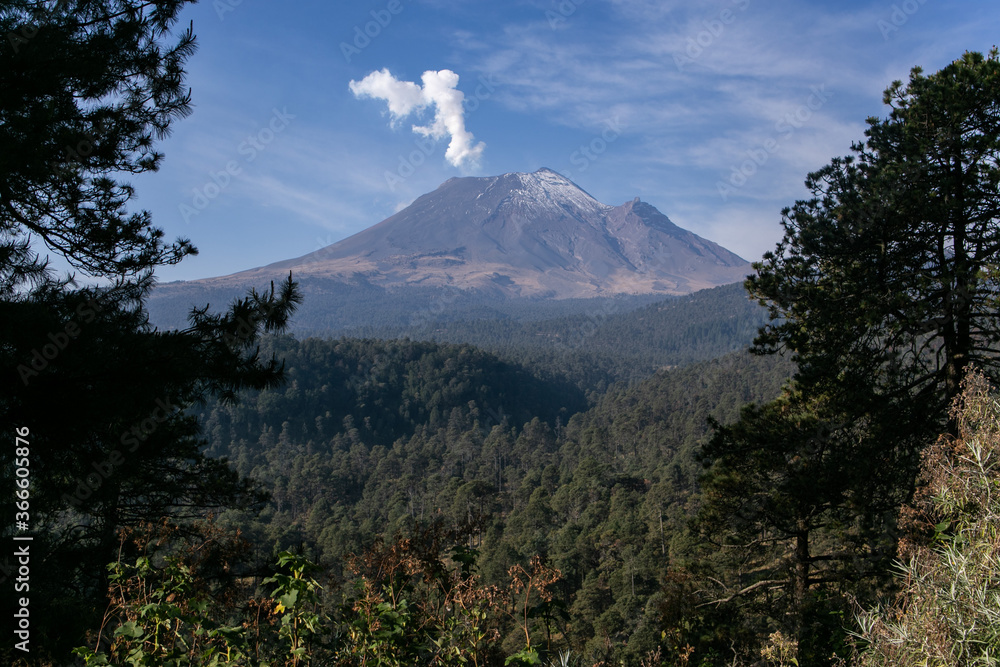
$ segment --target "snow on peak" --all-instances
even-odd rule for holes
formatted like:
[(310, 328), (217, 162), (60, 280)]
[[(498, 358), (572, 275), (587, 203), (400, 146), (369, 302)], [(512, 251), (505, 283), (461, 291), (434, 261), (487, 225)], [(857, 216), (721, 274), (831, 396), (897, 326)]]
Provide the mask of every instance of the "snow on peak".
[(551, 209), (564, 212), (568, 209), (574, 209), (579, 214), (602, 213), (613, 207), (601, 203), (564, 176), (550, 169), (544, 167), (533, 173), (523, 173), (517, 172), (505, 175), (518, 183), (512, 187), (512, 193), (525, 204), (544, 209)]

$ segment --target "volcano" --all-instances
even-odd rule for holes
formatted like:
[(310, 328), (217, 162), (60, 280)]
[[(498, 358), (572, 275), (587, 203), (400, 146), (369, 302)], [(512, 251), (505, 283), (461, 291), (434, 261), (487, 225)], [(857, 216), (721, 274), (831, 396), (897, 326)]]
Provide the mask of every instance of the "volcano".
[(508, 173), (500, 176), (452, 178), (394, 215), (365, 230), (307, 255), (228, 276), (229, 281), (257, 282), (291, 272), (298, 278), (310, 277), (368, 284), (388, 289), (412, 286), (456, 288), (500, 297), (581, 298), (627, 294), (651, 294), (678, 295), (742, 280), (750, 271), (749, 263), (717, 244), (679, 227), (653, 206), (636, 198), (619, 206), (604, 205), (567, 178), (544, 167), (533, 173)]

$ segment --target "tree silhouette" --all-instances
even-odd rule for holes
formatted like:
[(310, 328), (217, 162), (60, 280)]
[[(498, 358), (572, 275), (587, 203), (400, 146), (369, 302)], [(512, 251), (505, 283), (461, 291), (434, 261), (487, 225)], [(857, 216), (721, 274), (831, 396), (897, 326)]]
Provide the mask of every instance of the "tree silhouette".
[[(116, 557), (117, 529), (167, 517), (183, 519), (228, 506), (254, 507), (261, 495), (221, 462), (204, 456), (197, 422), (184, 411), (211, 394), (231, 401), (245, 388), (265, 388), (281, 381), (282, 364), (260, 358), (256, 347), (262, 333), (282, 331), (300, 298), (292, 278), (263, 292), (252, 291), (219, 315), (196, 309), (184, 330), (161, 332), (150, 326), (144, 307), (157, 266), (175, 263), (197, 251), (185, 238), (166, 244), (148, 212), (128, 210), (135, 190), (124, 178), (157, 169), (163, 157), (154, 146), (191, 107), (182, 67), (195, 48), (192, 28), (172, 34), (185, 0), (30, 2), (15, 0), (0, 8), (0, 264), (0, 419), (3, 432), (29, 431), (30, 522), (38, 575), (31, 581), (33, 660), (45, 660), (47, 650), (60, 660), (102, 608), (107, 585), (105, 564)], [(57, 279), (41, 252), (59, 254), (92, 284), (81, 288), (72, 277)], [(5, 534), (14, 530), (13, 506), (6, 503), (1, 511)], [(12, 452), (6, 447), (0, 457), (6, 479), (12, 474)]]

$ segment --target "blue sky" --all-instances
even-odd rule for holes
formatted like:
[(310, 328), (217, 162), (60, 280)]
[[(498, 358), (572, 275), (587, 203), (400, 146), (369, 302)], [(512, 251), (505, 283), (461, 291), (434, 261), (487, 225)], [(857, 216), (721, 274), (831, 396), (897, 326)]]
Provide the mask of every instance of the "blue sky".
[[(162, 282), (222, 275), (309, 253), (373, 225), (454, 175), (490, 175), (548, 167), (566, 175), (601, 201), (616, 205), (638, 196), (658, 207), (675, 222), (754, 261), (780, 238), (780, 210), (805, 195), (802, 179), (862, 138), (867, 116), (886, 114), (881, 91), (895, 79), (905, 79), (913, 65), (934, 72), (967, 50), (988, 51), (1000, 33), (1000, 7), (993, 1), (906, 0), (830, 2), (727, 0), (700, 3), (641, 0), (530, 0), (516, 1), (380, 0), (359, 2), (206, 0), (185, 10), (184, 25), (192, 20), (200, 48), (187, 65), (195, 108), (159, 146), (167, 156), (159, 173), (138, 177), (135, 206), (150, 210), (168, 237), (189, 236), (202, 254), (157, 272)], [(356, 95), (349, 85), (385, 68), (395, 80), (421, 85), (423, 72), (453, 71), (464, 96), (460, 120), (482, 154), (454, 164), (445, 158), (451, 134), (425, 138), (411, 128), (434, 124), (436, 109), (431, 103), (405, 117), (393, 117), (384, 99)]]

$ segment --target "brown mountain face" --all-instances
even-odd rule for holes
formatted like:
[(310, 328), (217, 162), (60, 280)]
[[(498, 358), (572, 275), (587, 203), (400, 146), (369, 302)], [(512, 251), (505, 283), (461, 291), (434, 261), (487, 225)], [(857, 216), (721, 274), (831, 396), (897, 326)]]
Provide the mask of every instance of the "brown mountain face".
[(683, 294), (744, 279), (751, 266), (736, 254), (677, 226), (651, 205), (635, 200), (616, 207), (602, 204), (560, 174), (544, 168), (532, 173), (510, 173), (493, 177), (452, 178), (396, 214), (366, 230), (311, 254), (215, 280), (256, 282), (292, 272), (297, 277), (327, 278), (347, 282), (362, 282), (389, 289), (407, 286), (456, 288), (507, 297), (579, 298), (625, 294)]

